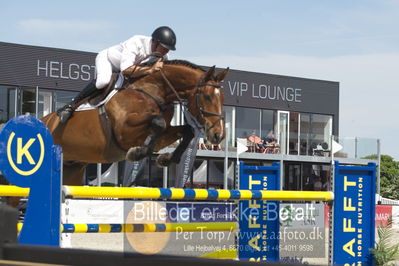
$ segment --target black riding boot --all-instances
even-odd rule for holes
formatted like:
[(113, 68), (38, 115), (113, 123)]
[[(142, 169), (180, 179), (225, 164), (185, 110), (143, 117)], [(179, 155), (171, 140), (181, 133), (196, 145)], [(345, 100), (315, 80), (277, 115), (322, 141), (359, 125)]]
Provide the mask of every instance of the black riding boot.
[(93, 94), (97, 89), (95, 85), (95, 80), (93, 80), (75, 97), (74, 97), (70, 103), (57, 110), (57, 115), (59, 116), (61, 123), (65, 123), (72, 115), (74, 111), (78, 106), (77, 105), (79, 102)]

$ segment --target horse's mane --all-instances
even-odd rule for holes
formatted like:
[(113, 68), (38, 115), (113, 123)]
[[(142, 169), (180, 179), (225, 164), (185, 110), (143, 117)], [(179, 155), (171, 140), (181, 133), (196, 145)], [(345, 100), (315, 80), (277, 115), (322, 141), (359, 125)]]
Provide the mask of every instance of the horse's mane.
[[(197, 69), (202, 71), (205, 72), (205, 70), (199, 66), (186, 60), (181, 60), (178, 59), (174, 60), (166, 60), (162, 62), (167, 65), (181, 65), (189, 67), (193, 69)], [(139, 65), (143, 66), (150, 66), (154, 65), (156, 61), (151, 61), (153, 62), (146, 62)]]

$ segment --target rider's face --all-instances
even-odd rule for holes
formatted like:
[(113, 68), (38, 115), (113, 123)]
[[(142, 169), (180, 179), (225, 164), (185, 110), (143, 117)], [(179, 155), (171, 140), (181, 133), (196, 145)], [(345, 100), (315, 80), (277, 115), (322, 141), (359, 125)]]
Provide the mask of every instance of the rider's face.
[(153, 40), (152, 42), (152, 46), (151, 49), (153, 53), (155, 52), (159, 53), (163, 56), (169, 52), (169, 49), (166, 48), (161, 45), (156, 41)]

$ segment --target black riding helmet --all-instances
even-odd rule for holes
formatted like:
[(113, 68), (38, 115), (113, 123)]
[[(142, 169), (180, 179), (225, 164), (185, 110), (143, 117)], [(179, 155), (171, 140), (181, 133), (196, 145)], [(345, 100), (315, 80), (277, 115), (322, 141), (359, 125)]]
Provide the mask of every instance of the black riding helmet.
[(170, 50), (176, 50), (175, 46), (176, 44), (176, 36), (172, 29), (166, 26), (162, 26), (155, 29), (155, 30), (152, 34), (152, 39), (153, 39), (157, 41), (164, 47)]

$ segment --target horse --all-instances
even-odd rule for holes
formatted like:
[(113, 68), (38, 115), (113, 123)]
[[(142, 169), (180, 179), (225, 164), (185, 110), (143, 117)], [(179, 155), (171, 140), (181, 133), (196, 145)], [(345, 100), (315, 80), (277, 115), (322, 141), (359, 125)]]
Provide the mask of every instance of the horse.
[(183, 60), (164, 61), (164, 66), (160, 71), (135, 79), (127, 78), (122, 87), (102, 108), (84, 111), (76, 111), (73, 115), (65, 124), (61, 123), (56, 113), (51, 113), (42, 119), (52, 134), (55, 145), (61, 145), (63, 153), (63, 185), (82, 185), (84, 170), (88, 163), (111, 163), (124, 160), (137, 161), (170, 145), (179, 139), (183, 139), (173, 152), (160, 154), (157, 158), (157, 165), (164, 168), (172, 163), (178, 163), (182, 154), (185, 150), (194, 136), (193, 130), (190, 125), (171, 126), (174, 110), (174, 102), (186, 100), (188, 110), (204, 129), (205, 136), (209, 142), (216, 145), (220, 143), (225, 136), (224, 122), (222, 112), (224, 97), (220, 83), (228, 73), (229, 67), (215, 75), (215, 65), (207, 71), (193, 63)]

